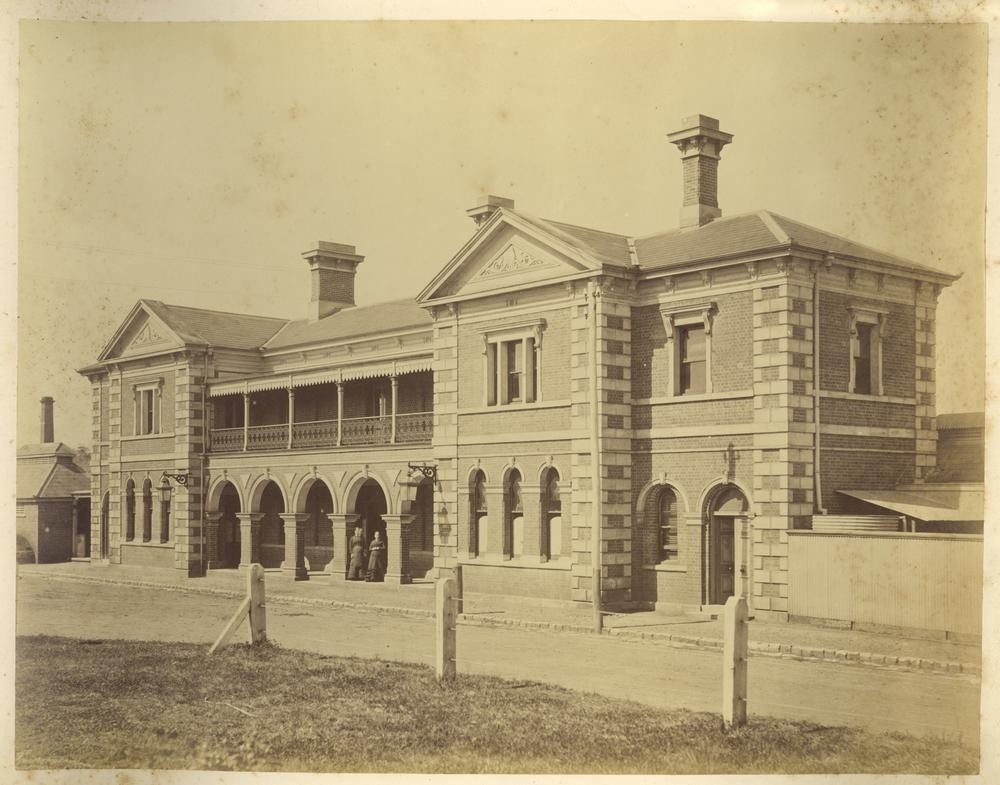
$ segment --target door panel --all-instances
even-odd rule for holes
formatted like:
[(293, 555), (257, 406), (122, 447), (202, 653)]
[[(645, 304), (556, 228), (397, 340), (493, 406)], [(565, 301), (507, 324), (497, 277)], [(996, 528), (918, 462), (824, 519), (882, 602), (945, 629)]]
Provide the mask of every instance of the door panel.
[(713, 520), (713, 553), (712, 564), (714, 595), (712, 599), (713, 604), (723, 604), (729, 596), (733, 596), (735, 584), (735, 557), (734, 518), (717, 516)]

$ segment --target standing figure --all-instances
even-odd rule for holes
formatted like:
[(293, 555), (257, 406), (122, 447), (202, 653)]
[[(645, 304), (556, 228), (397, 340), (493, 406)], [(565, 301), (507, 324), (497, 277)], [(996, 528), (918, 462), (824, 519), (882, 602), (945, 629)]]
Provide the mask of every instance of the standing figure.
[(348, 571), (348, 580), (361, 580), (365, 577), (364, 573), (365, 569), (365, 549), (363, 533), (361, 526), (356, 526), (354, 533), (349, 542), (350, 560)]
[(386, 569), (386, 543), (382, 538), (382, 534), (380, 530), (376, 529), (374, 533), (373, 539), (369, 546), (369, 554), (368, 569), (366, 577), (366, 581), (383, 581)]

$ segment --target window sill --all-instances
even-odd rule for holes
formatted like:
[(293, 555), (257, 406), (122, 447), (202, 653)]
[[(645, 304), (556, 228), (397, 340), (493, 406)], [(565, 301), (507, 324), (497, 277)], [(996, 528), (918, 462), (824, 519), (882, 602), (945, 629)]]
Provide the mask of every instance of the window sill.
[(538, 401), (530, 403), (518, 403), (500, 404), (471, 408), (459, 409), (457, 413), (460, 415), (490, 413), (496, 412), (527, 411), (540, 409), (563, 408), (568, 408), (571, 404), (570, 400), (559, 400), (557, 401)]
[(121, 547), (159, 548), (158, 549), (174, 549), (174, 543), (170, 541), (163, 543), (156, 541), (145, 542), (140, 540), (136, 540), (130, 541), (126, 540), (121, 542)]
[(459, 565), (517, 568), (522, 569), (533, 569), (563, 571), (569, 571), (571, 567), (570, 561), (566, 559), (558, 559), (545, 562), (533, 561), (526, 561), (522, 558), (518, 559), (499, 559), (494, 556), (484, 556), (476, 558), (458, 558)]
[(678, 404), (690, 402), (724, 400), (750, 399), (754, 397), (753, 390), (739, 390), (735, 391), (677, 395), (671, 396), (661, 396), (646, 398), (635, 398), (631, 400), (634, 405), (649, 405)]
[(663, 562), (656, 564), (651, 564), (643, 565), (643, 569), (649, 571), (663, 572), (680, 573), (685, 573), (689, 571), (687, 565), (681, 564), (674, 562)]
[(119, 441), (131, 441), (172, 438), (175, 436), (175, 432), (164, 432), (162, 433), (157, 433), (137, 435), (121, 436)]
[(834, 391), (820, 390), (820, 397), (825, 398), (857, 401), (878, 402), (895, 404), (916, 405), (916, 398), (910, 397), (900, 397), (885, 395), (878, 395), (848, 392), (844, 391)]

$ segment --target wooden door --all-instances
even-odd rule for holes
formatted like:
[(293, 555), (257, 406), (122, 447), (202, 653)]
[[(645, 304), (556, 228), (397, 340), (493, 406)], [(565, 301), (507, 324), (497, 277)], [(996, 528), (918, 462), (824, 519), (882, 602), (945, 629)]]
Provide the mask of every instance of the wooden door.
[(711, 604), (724, 604), (729, 597), (734, 595), (735, 579), (735, 557), (734, 518), (727, 516), (714, 516), (713, 521), (712, 562), (712, 591)]

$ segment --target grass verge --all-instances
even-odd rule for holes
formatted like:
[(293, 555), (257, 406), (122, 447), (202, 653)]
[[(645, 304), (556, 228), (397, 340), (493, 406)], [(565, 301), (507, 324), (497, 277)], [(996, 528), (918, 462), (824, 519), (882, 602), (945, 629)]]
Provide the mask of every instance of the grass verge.
[(452, 684), (438, 685), (430, 668), (375, 660), (331, 657), (264, 646), (232, 645), (209, 657), (205, 646), (121, 641), (92, 641), (36, 636), (17, 639), (15, 764), (19, 768), (145, 768), (338, 772), (613, 773), (974, 773), (978, 767), (978, 751), (955, 743), (758, 717), (740, 730), (725, 732), (717, 715), (664, 710), (541, 684), (462, 675)]

